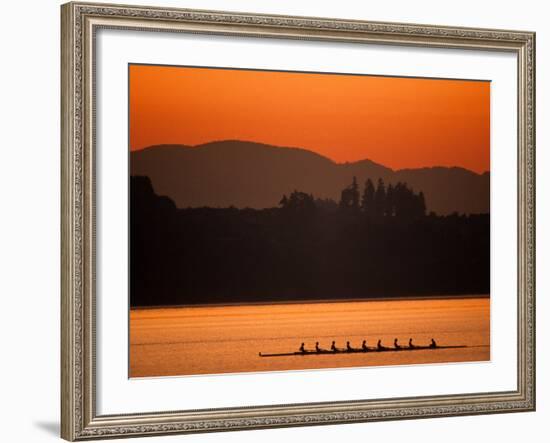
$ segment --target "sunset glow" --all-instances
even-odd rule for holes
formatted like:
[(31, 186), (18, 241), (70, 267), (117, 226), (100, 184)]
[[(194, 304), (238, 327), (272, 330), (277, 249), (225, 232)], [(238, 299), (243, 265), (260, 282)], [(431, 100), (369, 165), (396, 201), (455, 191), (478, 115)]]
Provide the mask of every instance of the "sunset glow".
[(490, 170), (490, 82), (384, 77), (357, 75), (340, 75), (223, 69), (131, 65), (129, 69), (130, 89), (130, 149), (137, 150), (160, 144), (196, 145), (217, 140), (231, 139), (246, 140), (282, 146), (299, 147), (314, 151), (339, 163), (368, 159), (395, 169), (435, 166), (460, 166), (479, 173)]

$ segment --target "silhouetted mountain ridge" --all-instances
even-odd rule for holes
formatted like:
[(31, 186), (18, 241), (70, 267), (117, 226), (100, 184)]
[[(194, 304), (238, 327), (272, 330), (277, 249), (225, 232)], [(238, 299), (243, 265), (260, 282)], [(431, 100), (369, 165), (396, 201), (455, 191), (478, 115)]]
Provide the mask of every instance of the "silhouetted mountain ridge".
[(314, 152), (296, 147), (281, 147), (248, 141), (224, 140), (194, 146), (180, 145), (159, 145), (132, 152), (131, 157), (131, 174), (149, 176), (157, 194), (169, 196), (180, 207), (211, 207), (264, 208), (277, 206), (283, 194), (288, 194), (296, 189), (311, 194), (319, 198), (329, 198), (338, 202), (341, 190), (356, 176), (362, 188), (367, 178), (375, 181), (381, 178), (387, 183), (407, 182), (414, 190), (424, 192), (428, 209), (439, 214), (460, 213), (489, 213), (489, 173), (479, 174), (460, 167), (434, 167), (394, 170), (367, 159), (340, 164)]

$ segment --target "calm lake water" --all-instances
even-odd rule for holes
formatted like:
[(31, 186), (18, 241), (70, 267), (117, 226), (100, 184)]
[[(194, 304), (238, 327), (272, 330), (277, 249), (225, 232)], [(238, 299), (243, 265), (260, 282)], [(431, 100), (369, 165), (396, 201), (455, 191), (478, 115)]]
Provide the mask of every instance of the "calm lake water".
[[(201, 374), (368, 366), (447, 362), (480, 361), (490, 360), (490, 301), (488, 297), (477, 298), (319, 303), (143, 309), (133, 309), (130, 313), (130, 376), (135, 377)], [(379, 338), (385, 346), (391, 346), (395, 337), (405, 346), (411, 337), (416, 345), (427, 345), (432, 337), (442, 346), (466, 345), (465, 348), (409, 351), (405, 352), (366, 353), (277, 357), (260, 357), (259, 353), (283, 353), (297, 351), (302, 341), (310, 350), (318, 340), (322, 348), (329, 348), (333, 339), (339, 347), (344, 347), (348, 339), (354, 347), (359, 347), (365, 338), (369, 346), (375, 346)]]

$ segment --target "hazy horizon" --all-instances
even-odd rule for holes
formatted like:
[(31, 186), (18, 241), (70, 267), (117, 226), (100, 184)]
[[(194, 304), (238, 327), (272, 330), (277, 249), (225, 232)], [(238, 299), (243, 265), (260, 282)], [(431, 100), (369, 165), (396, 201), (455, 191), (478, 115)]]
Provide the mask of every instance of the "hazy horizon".
[(160, 143), (131, 150), (131, 153), (159, 148), (180, 147), (183, 149), (199, 149), (216, 144), (229, 143), (238, 143), (265, 146), (271, 148), (279, 149), (304, 151), (321, 157), (331, 162), (335, 165), (346, 165), (355, 164), (363, 162), (370, 162), (388, 169), (394, 172), (422, 169), (454, 169), (452, 168), (462, 169), (477, 175), (490, 174), (490, 169), (480, 172), (460, 166), (454, 165), (437, 165), (399, 168), (395, 169), (387, 165), (375, 161), (368, 157), (363, 158), (353, 161), (345, 161), (339, 162), (332, 159), (313, 150), (295, 145), (274, 145), (266, 142), (255, 140), (231, 139), (216, 139), (192, 145), (181, 143)]
[(130, 85), (129, 109), (130, 149), (134, 151), (151, 145), (168, 144), (198, 145), (211, 140), (257, 140), (274, 146), (299, 146), (324, 156), (338, 163), (353, 162), (366, 158), (394, 169), (414, 168), (426, 166), (457, 166), (480, 173), (490, 169), (490, 82), (479, 81), (394, 77), (363, 75), (292, 72), (232, 69), (144, 65), (129, 65)]

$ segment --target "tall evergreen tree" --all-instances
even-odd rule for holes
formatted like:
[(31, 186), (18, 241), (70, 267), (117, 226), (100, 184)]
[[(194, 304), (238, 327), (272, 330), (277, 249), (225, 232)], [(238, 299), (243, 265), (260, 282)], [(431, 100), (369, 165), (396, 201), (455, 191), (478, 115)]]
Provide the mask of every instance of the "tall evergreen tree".
[(401, 219), (412, 219), (422, 217), (426, 215), (426, 207), (425, 198), (423, 192), (416, 194), (412, 188), (409, 188), (407, 184), (399, 182), (396, 185), (393, 190), (393, 197), (392, 195), (394, 215)]
[(357, 182), (356, 177), (353, 178), (352, 184), (345, 188), (341, 193), (340, 207), (341, 209), (350, 210), (354, 211), (354, 212), (359, 210), (359, 191)]
[(385, 208), (386, 200), (386, 191), (385, 187), (384, 182), (381, 178), (379, 178), (375, 194), (374, 203), (374, 214), (377, 216), (383, 216)]
[(395, 185), (393, 192), (393, 197), (394, 215), (399, 218), (403, 215), (404, 188), (403, 183), (399, 182)]
[(375, 189), (372, 181), (369, 177), (366, 182), (361, 201), (361, 210), (366, 214), (371, 216), (374, 212), (374, 203)]

